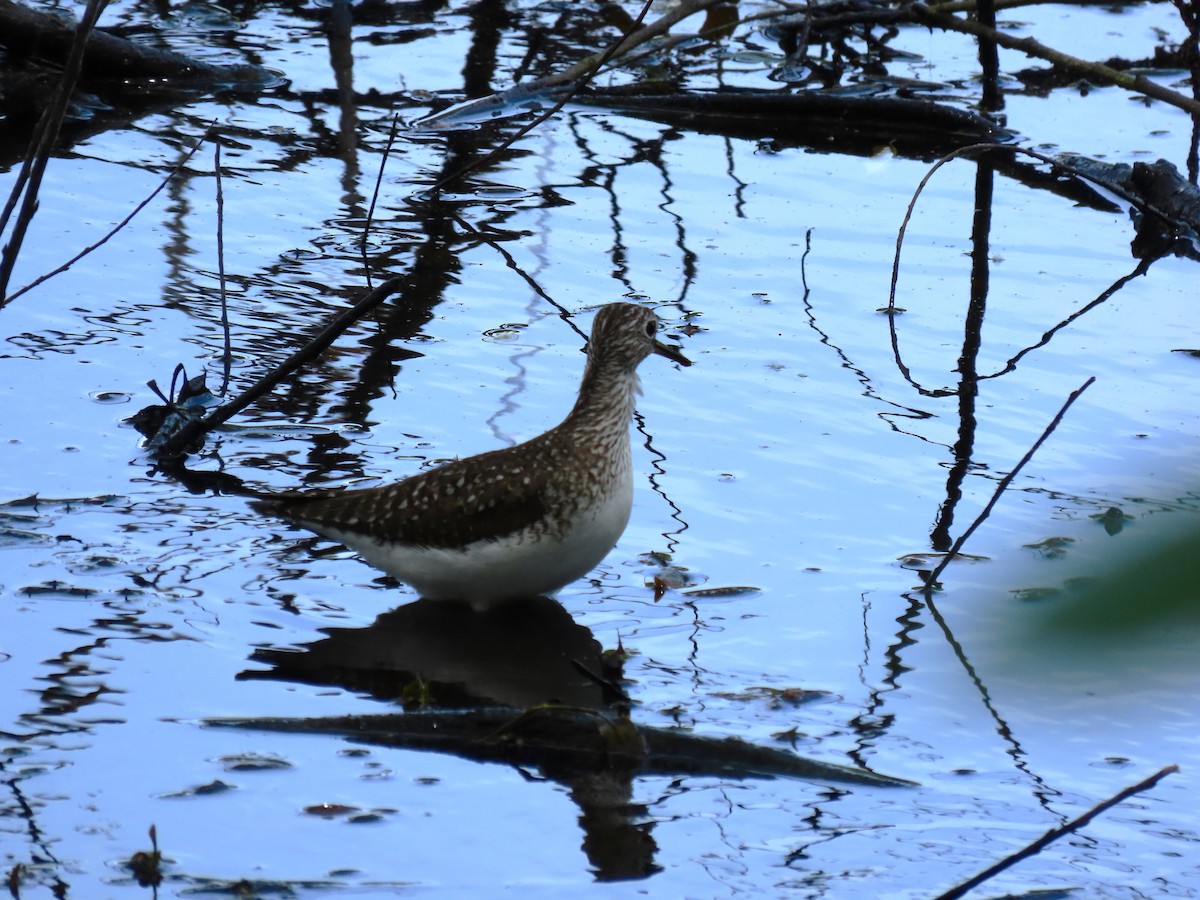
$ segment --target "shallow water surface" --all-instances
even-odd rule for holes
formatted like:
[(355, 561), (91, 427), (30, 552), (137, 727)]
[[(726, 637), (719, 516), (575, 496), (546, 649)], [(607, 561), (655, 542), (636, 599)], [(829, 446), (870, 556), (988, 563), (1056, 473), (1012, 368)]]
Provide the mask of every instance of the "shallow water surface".
[[(637, 493), (630, 528), (602, 566), (545, 606), (498, 616), (429, 608), (337, 546), (253, 513), (241, 497), (196, 490), (156, 470), (126, 419), (182, 364), (217, 390), (223, 380), (212, 146), (205, 146), (135, 222), (95, 254), (0, 311), (0, 674), (0, 859), (23, 898), (144, 896), (125, 862), (156, 834), (166, 859), (158, 896), (392, 896), (423, 888), (443, 895), (933, 897), (1170, 763), (1183, 768), (988, 883), (979, 896), (1050, 888), (1110, 898), (1200, 896), (1197, 609), (1171, 540), (1196, 528), (1196, 357), (1194, 261), (1167, 257), (962, 400), (976, 166), (959, 160), (934, 175), (908, 228), (897, 287), (899, 371), (885, 314), (897, 228), (928, 163), (881, 150), (869, 157), (711, 134), (574, 104), (437, 200), (418, 190), (495, 144), (510, 125), (395, 138), (368, 243), (372, 281), (403, 274), (404, 288), (292, 380), (211, 436), (189, 467), (235, 475), (257, 489), (378, 483), (539, 433), (571, 407), (592, 310), (620, 297), (651, 304), (695, 366), (647, 359), (634, 441)], [(240, 22), (199, 3), (168, 31), (180, 49), (212, 55), (247, 53), (290, 80), (262, 97), (206, 99), (83, 139), (52, 163), (14, 285), (52, 268), (122, 218), (181, 158), (180, 143), (215, 119), (222, 138), (225, 265), (234, 354), (230, 392), (244, 388), (368, 288), (359, 242), (393, 114), (365, 93), (393, 94), (405, 119), (461, 99), (473, 6), (455, 4), (353, 29), (355, 109), (337, 107), (322, 26), (282, 8)], [(712, 739), (729, 737), (916, 782), (909, 788), (687, 773), (570, 772), (348, 741), (340, 734), (217, 727), (216, 720), (374, 715), (409, 707), (534, 706), (552, 697), (573, 708), (613, 710), (593, 674), (621, 647), (634, 723)], [(1131, 270), (1129, 219), (995, 175), (986, 309), (975, 371), (992, 374)], [(1186, 158), (1191, 125), (1182, 113), (1108, 87), (1009, 98), (1006, 121), (1032, 146), (1119, 162)], [(1170, 5), (1028, 9), (1015, 29), (1091, 57), (1149, 54), (1156, 29), (1182, 34)], [(971, 43), (905, 28), (891, 75), (941, 82), (945, 96), (973, 97)], [(708, 55), (677, 60), (690, 86), (768, 86), (775, 46), (747, 27)], [(944, 590), (923, 599), (920, 576), (970, 523), (1073, 392), (1096, 377), (941, 578)], [(495, 48), (497, 88), (526, 55), (515, 28)], [(1165, 581), (1130, 579), (1112, 566), (1118, 555), (1154, 569)], [(141, 6), (120, 3), (111, 21), (143, 22)], [(513, 3), (526, 20), (552, 11)]]

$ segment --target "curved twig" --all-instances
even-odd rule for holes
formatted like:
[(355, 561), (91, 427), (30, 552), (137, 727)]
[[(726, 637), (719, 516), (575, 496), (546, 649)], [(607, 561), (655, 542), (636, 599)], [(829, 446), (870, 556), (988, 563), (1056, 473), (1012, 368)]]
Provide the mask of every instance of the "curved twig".
[[(1094, 175), (1059, 159), (1034, 150), (1009, 144), (977, 143), (958, 148), (935, 162), (920, 181), (909, 202), (897, 234), (889, 290), (888, 306), (884, 310), (888, 315), (891, 344), (895, 362), (904, 380), (925, 397), (944, 397), (955, 393), (950, 389), (926, 389), (914, 379), (900, 352), (896, 318), (900, 310), (896, 306), (896, 296), (902, 247), (907, 228), (919, 198), (936, 171), (954, 159), (1001, 151), (1029, 156), (1075, 177), (1097, 185), (1147, 215), (1154, 216), (1171, 228), (1182, 231), (1189, 230), (1190, 226), (1117, 184), (1100, 180)], [(1074, 316), (1050, 331), (1050, 336), (1078, 316)], [(1095, 305), (1089, 304), (1081, 313)], [(1141, 266), (1134, 273), (1141, 274)], [(1118, 283), (1124, 285), (1126, 279)]]

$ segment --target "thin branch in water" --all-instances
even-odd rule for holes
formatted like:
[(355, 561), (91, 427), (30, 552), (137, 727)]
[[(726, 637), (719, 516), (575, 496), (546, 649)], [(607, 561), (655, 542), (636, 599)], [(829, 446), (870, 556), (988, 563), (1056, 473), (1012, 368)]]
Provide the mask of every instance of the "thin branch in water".
[(979, 515), (954, 543), (935, 569), (925, 577), (925, 589), (927, 593), (933, 591), (939, 576), (946, 567), (958, 554), (965, 543), (979, 526), (986, 520), (1006, 489), (1058, 426), (1069, 409), (1082, 393), (1095, 382), (1095, 376), (1091, 376), (1069, 396), (1050, 423), (1014, 468), (1000, 480), (992, 496)]
[(359, 245), (367, 278), (368, 290), (372, 285), (371, 270), (367, 256), (367, 247), (370, 230), (372, 224), (386, 164), (389, 158), (399, 126), (399, 115), (395, 114), (393, 118), (386, 146), (382, 155), (363, 230)]
[(228, 311), (224, 257), (223, 216), (224, 209), (223, 186), (221, 171), (221, 148), (219, 142), (214, 142), (214, 167), (216, 182), (216, 197), (217, 219), (216, 230), (217, 256), (221, 313), (221, 322), (224, 340), (223, 365), (223, 379), (219, 394), (224, 396), (230, 381), (232, 356), (230, 326)]
[(896, 293), (898, 281), (901, 252), (906, 231), (914, 212), (918, 200), (932, 177), (938, 169), (957, 158), (993, 150), (1010, 150), (1017, 149), (1008, 145), (992, 143), (977, 143), (958, 148), (943, 156), (934, 163), (922, 178), (910, 199), (897, 234), (890, 284), (887, 310), (889, 317), (894, 320), (896, 309)]
[(1052, 842), (1065, 835), (1073, 833), (1084, 827), (1098, 815), (1129, 798), (1152, 788), (1167, 775), (1177, 773), (1180, 768), (1172, 763), (1144, 780), (1122, 790), (1069, 822), (1048, 831), (1040, 838), (965, 882), (938, 896), (933, 900), (957, 900), (976, 887), (1019, 862), (1037, 854)]
[(1020, 51), (1030, 56), (1043, 59), (1065, 70), (1079, 73), (1090, 79), (1112, 84), (1129, 91), (1138, 92), (1176, 107), (1194, 116), (1200, 114), (1200, 101), (1187, 97), (1157, 83), (1144, 75), (1119, 70), (1103, 64), (1078, 58), (1049, 47), (1029, 37), (1019, 38), (997, 28), (989, 28), (974, 20), (957, 18), (918, 2), (910, 7), (913, 18), (919, 22), (993, 41), (999, 46)]
[(1093, 174), (1082, 170), (1062, 160), (1034, 150), (1007, 144), (989, 143), (977, 143), (958, 148), (937, 160), (920, 181), (909, 202), (897, 234), (889, 290), (888, 306), (882, 311), (888, 315), (891, 344), (895, 363), (902, 377), (923, 396), (944, 397), (955, 393), (949, 389), (926, 389), (914, 379), (900, 352), (896, 318), (901, 311), (896, 305), (896, 299), (901, 253), (906, 233), (918, 200), (935, 172), (947, 163), (955, 159), (995, 151), (1027, 156), (1049, 165), (1059, 171), (1097, 185), (1147, 215), (1155, 217), (1165, 225), (1184, 233), (1191, 231), (1189, 226), (1119, 185), (1102, 181)]
[(161, 459), (176, 458), (186, 453), (187, 448), (203, 435), (227, 421), (276, 387), (280, 382), (324, 351), (336, 339), (364, 315), (400, 289), (403, 282), (401, 277), (392, 277), (366, 295), (353, 306), (340, 314), (307, 344), (240, 394), (214, 410), (206, 417), (192, 421), (171, 436), (157, 452)]
[[(988, 36), (980, 35), (978, 39), (978, 51), (982, 74), (982, 87), (981, 106), (984, 111), (995, 112), (1004, 107), (1003, 93), (999, 85), (999, 62), (996, 42)], [(995, 30), (996, 26), (996, 12), (993, 0), (979, 0), (975, 13), (975, 19), (984, 27)]]
[[(615, 41), (590, 65), (590, 57), (569, 71), (574, 71), (579, 65), (588, 64), (579, 80), (547, 110), (539, 115), (485, 155), (467, 164), (458, 170), (441, 178), (424, 193), (433, 194), (441, 192), (447, 185), (484, 166), (497, 157), (519, 140), (553, 116), (592, 79), (602, 66), (615, 56), (618, 50), (624, 46), (641, 24), (651, 8), (653, 0), (647, 0), (631, 24), (628, 32)], [(538, 87), (549, 86), (544, 82), (538, 82)], [(703, 0), (702, 4), (710, 3), (714, 0)]]
[[(666, 33), (677, 23), (697, 13), (727, 2), (727, 0), (684, 0), (647, 26), (639, 28), (651, 4), (647, 4), (633, 22), (625, 35), (604, 51), (586, 57), (564, 71), (537, 82), (537, 86), (542, 87), (573, 82), (577, 77), (589, 82), (610, 60), (625, 56), (636, 47)], [(584, 84), (579, 84), (570, 94), (576, 93)]]
[(209, 137), (215, 123), (213, 123), (174, 168), (167, 174), (153, 191), (134, 207), (130, 213), (96, 242), (85, 248), (70, 259), (56, 268), (40, 276), (7, 297), (5, 303), (12, 301), (50, 279), (68, 270), (76, 263), (106, 243), (132, 221), (182, 170)]
[(1024, 356), (1048, 343), (1056, 333), (1108, 300), (1133, 279), (1145, 275), (1155, 259), (1148, 257), (1140, 260), (1133, 270), (1119, 278), (1094, 299), (1075, 311), (1046, 331), (1037, 342), (1024, 348), (1009, 359), (1003, 368), (991, 373), (978, 376), (979, 380), (996, 378), (1015, 370), (1018, 363)]
[(946, 396), (953, 392), (948, 390), (927, 390), (916, 382), (907, 366), (903, 362), (899, 349), (898, 330), (896, 326), (896, 318), (899, 311), (896, 306), (896, 296), (902, 247), (908, 226), (914, 213), (917, 202), (933, 175), (944, 165), (957, 158), (993, 150), (1012, 149), (1003, 144), (983, 143), (961, 147), (937, 160), (922, 178), (910, 199), (897, 234), (889, 290), (888, 304), (886, 308), (894, 358), (902, 377), (922, 394), (935, 397)]
[(0, 251), (0, 309), (8, 302), (6, 298), (7, 287), (23, 241), (38, 205), (38, 195), (46, 167), (54, 150), (69, 101), (82, 67), (84, 52), (89, 36), (108, 0), (88, 0), (88, 4), (77, 26), (74, 39), (56, 91), (41, 118), (31, 140), (30, 149), (0, 219), (0, 232), (4, 228), (23, 190), (24, 194), (9, 240)]

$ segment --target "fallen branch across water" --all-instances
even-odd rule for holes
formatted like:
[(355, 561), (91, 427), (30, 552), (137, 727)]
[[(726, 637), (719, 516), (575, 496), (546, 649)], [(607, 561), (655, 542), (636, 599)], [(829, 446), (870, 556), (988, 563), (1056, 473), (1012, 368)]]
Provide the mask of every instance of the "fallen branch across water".
[(1047, 46), (1030, 37), (1019, 38), (997, 29), (989, 28), (971, 19), (962, 19), (921, 3), (916, 3), (911, 8), (914, 19), (919, 22), (947, 30), (956, 31), (994, 42), (999, 46), (1020, 51), (1096, 81), (1112, 84), (1130, 91), (1137, 92), (1177, 107), (1193, 115), (1200, 115), (1200, 102), (1162, 86), (1143, 75), (1122, 71), (1101, 63), (1085, 60)]

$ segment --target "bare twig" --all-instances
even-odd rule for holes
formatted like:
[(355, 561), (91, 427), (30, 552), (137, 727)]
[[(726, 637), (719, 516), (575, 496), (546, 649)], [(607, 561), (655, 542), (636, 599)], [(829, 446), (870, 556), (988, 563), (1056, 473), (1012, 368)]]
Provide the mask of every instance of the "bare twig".
[(1019, 473), (1058, 426), (1069, 409), (1082, 393), (1095, 382), (1095, 376), (1091, 376), (1070, 395), (1047, 427), (1014, 468), (1000, 480), (987, 504), (974, 521), (957, 539), (934, 570), (925, 577), (925, 591), (932, 591), (937, 583), (937, 578), (946, 567), (958, 554), (961, 548), (978, 527), (985, 521), (1003, 493)]
[[(591, 78), (605, 65), (612, 60), (623, 57), (636, 47), (666, 33), (677, 23), (698, 13), (728, 0), (685, 0), (658, 19), (643, 28), (632, 30), (604, 51), (591, 54), (565, 70), (538, 82), (538, 87), (548, 87), (572, 82), (581, 77)], [(634, 26), (640, 25), (651, 6), (648, 2), (633, 22)]]
[(977, 376), (980, 381), (996, 378), (1015, 370), (1018, 362), (1031, 352), (1045, 345), (1061, 330), (1079, 318), (1107, 301), (1133, 279), (1145, 275), (1156, 258), (1147, 257), (1139, 260), (1133, 270), (1117, 279), (1095, 298), (1044, 332), (1038, 341), (1022, 349), (1008, 360), (1003, 367), (993, 372)]
[(1011, 150), (1018, 149), (1009, 145), (992, 143), (978, 143), (957, 148), (936, 161), (922, 178), (910, 199), (897, 234), (889, 291), (888, 312), (893, 318), (896, 311), (896, 290), (898, 282), (900, 259), (904, 238), (919, 198), (934, 174), (944, 165), (957, 158), (979, 154), (989, 151), (1005, 149)]
[(217, 256), (221, 313), (221, 323), (224, 339), (223, 368), (223, 379), (219, 394), (223, 396), (228, 388), (231, 372), (232, 354), (224, 262), (223, 216), (224, 209), (223, 186), (221, 171), (221, 145), (217, 141), (214, 145), (214, 168), (216, 184), (216, 207), (217, 215), (216, 232)]
[(1062, 160), (1028, 148), (1008, 144), (976, 143), (955, 149), (935, 162), (922, 178), (910, 199), (897, 234), (886, 311), (888, 315), (891, 343), (895, 361), (902, 377), (924, 396), (943, 397), (952, 394), (953, 390), (925, 388), (914, 379), (900, 352), (898, 335), (896, 298), (902, 248), (908, 226), (914, 213), (917, 202), (935, 172), (947, 163), (957, 158), (981, 155), (990, 152), (1003, 152), (1031, 157), (1075, 177), (1098, 185), (1105, 191), (1128, 203), (1146, 215), (1154, 216), (1165, 225), (1184, 233), (1191, 231), (1191, 226), (1115, 183), (1102, 181), (1093, 174), (1078, 168)]
[(933, 900), (956, 900), (986, 881), (1015, 864), (1038, 853), (1051, 843), (1061, 837), (1079, 830), (1100, 814), (1129, 798), (1152, 788), (1167, 775), (1177, 773), (1180, 768), (1176, 765), (1168, 765), (1144, 780), (1122, 790), (1071, 821), (1048, 831), (1040, 838), (965, 882), (938, 896)]
[(359, 246), (367, 279), (367, 287), (371, 288), (371, 269), (367, 257), (367, 245), (386, 165), (390, 155), (398, 129), (400, 120), (398, 115), (394, 115), (389, 133), (388, 140), (381, 158), (375, 183), (368, 209)]
[(0, 216), (0, 232), (7, 224), (8, 218), (23, 190), (24, 194), (9, 240), (0, 252), (0, 308), (4, 305), (9, 280), (26, 233), (38, 206), (38, 192), (49, 158), (55, 147), (68, 104), (80, 72), (88, 36), (109, 0), (88, 0), (88, 4), (76, 30), (74, 39), (56, 91), (41, 118), (31, 140), (30, 149), (19, 173), (4, 211)]
[(1006, 145), (987, 143), (973, 144), (958, 148), (936, 161), (920, 181), (909, 202), (897, 234), (890, 284), (887, 309), (893, 354), (902, 377), (920, 392), (935, 397), (946, 396), (953, 392), (946, 390), (929, 390), (922, 387), (912, 377), (909, 369), (904, 363), (899, 350), (898, 330), (896, 326), (896, 315), (899, 311), (896, 306), (896, 296), (902, 247), (908, 226), (920, 196), (936, 171), (949, 162), (960, 157), (969, 156), (999, 149), (1011, 149)]
[(208, 138), (213, 126), (210, 123), (209, 129), (163, 179), (151, 193), (135, 206), (130, 213), (96, 242), (86, 247), (60, 266), (40, 276), (11, 294), (5, 299), (4, 303), (12, 301), (50, 279), (70, 269), (74, 264), (106, 243), (132, 221), (183, 169)]
[[(1200, 114), (1200, 101), (1163, 87), (1144, 75), (1127, 72), (1102, 63), (1082, 59), (1047, 46), (1032, 38), (1019, 38), (977, 19), (962, 19), (951, 14), (957, 12), (977, 14), (978, 0), (950, 0), (940, 3), (902, 3), (898, 5), (878, 4), (870, 8), (830, 12), (827, 5), (782, 3), (781, 8), (754, 13), (738, 20), (738, 26), (790, 16), (807, 15), (813, 28), (829, 27), (854, 22), (865, 24), (896, 25), (915, 22), (971, 35), (983, 42), (987, 42), (1045, 60), (1059, 68), (1099, 82), (1109, 83), (1130, 91), (1136, 91), (1194, 114)], [(639, 44), (664, 32), (677, 21), (712, 4), (704, 0), (697, 0), (693, 4), (684, 3), (669, 15), (628, 37), (618, 48), (613, 57), (622, 57)], [(592, 56), (537, 85), (543, 87), (568, 81), (577, 76), (581, 66), (585, 70)], [(998, 11), (1055, 2), (1057, 0), (995, 0), (994, 9)]]

